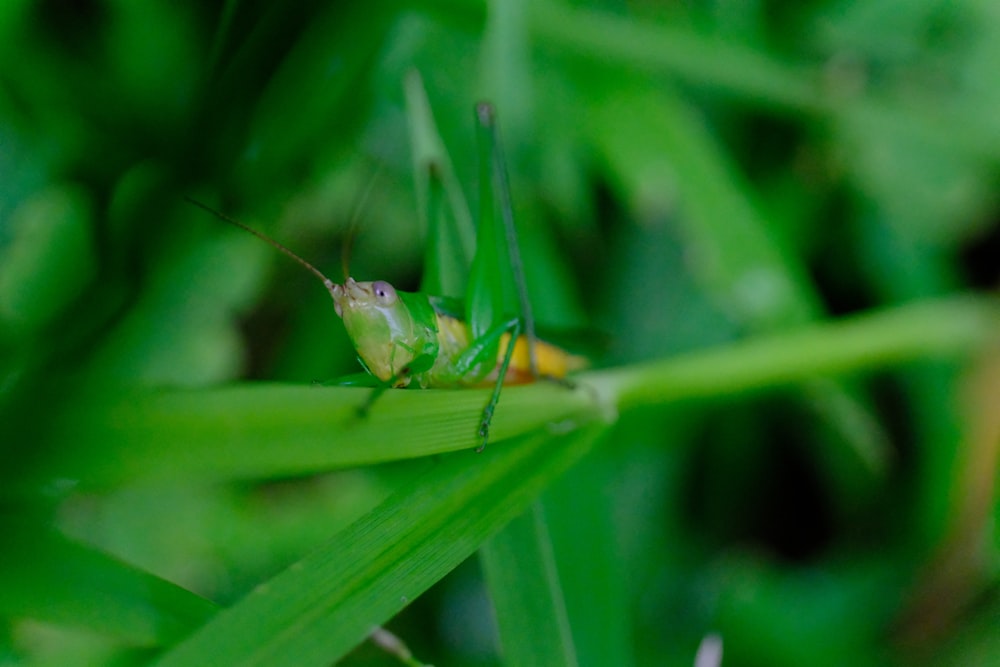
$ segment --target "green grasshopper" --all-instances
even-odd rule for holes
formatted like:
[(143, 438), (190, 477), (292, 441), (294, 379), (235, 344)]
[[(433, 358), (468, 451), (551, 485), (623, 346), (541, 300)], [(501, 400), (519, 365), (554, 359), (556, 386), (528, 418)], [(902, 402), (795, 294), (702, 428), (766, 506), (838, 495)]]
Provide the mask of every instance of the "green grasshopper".
[[(228, 222), (250, 232), (292, 258), (318, 278), (330, 294), (364, 369), (379, 383), (363, 407), (364, 412), (381, 392), (388, 388), (414, 386), (429, 388), (493, 386), (493, 391), (482, 413), (478, 429), (481, 452), (488, 440), (490, 423), (504, 384), (527, 383), (542, 377), (564, 380), (568, 372), (582, 365), (582, 359), (536, 338), (517, 246), (507, 178), (504, 170), (494, 109), (488, 102), (476, 105), (480, 151), (487, 154), (480, 167), (481, 204), (475, 254), (471, 267), (464, 311), (455, 299), (397, 290), (386, 281), (360, 282), (349, 276), (339, 285), (288, 248), (261, 233), (194, 200), (189, 201)], [(502, 227), (495, 218), (494, 185), (499, 186)], [(510, 305), (513, 281), (517, 301)], [(428, 244), (433, 250), (438, 240)]]

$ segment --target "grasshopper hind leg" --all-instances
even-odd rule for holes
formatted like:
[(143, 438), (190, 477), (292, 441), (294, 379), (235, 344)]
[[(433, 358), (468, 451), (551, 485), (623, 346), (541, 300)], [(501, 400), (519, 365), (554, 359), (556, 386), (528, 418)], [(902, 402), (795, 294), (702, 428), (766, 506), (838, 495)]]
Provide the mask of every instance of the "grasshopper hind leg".
[[(489, 438), (489, 428), (494, 412), (499, 400), (504, 381), (512, 359), (515, 346), (512, 342), (506, 346), (503, 360), (498, 370), (497, 379), (491, 396), (482, 413), (482, 418), (478, 432), (481, 442), (475, 452), (480, 453), (484, 450)], [(511, 341), (515, 342), (523, 329), (523, 322), (519, 319), (512, 321), (509, 332)]]

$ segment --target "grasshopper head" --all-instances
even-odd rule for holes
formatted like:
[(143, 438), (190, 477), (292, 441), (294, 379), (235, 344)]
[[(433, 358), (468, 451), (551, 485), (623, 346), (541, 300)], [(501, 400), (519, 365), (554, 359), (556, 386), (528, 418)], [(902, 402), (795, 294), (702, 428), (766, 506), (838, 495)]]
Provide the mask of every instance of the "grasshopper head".
[[(343, 285), (335, 283), (314, 266), (285, 246), (264, 234), (197, 201), (189, 199), (191, 203), (256, 236), (295, 261), (319, 279), (332, 296), (337, 314), (341, 317), (360, 359), (369, 372), (384, 382), (392, 381), (397, 386), (407, 385), (413, 375), (428, 371), (436, 358), (438, 349), (435, 318), (429, 303), (424, 299), (425, 306), (421, 310), (419, 301), (413, 300), (414, 294), (402, 296), (389, 283), (382, 281), (358, 282), (347, 276)], [(407, 298), (414, 307), (413, 311), (407, 304)]]
[(426, 325), (417, 321), (397, 291), (386, 281), (358, 282), (348, 276), (343, 285), (333, 284), (328, 288), (335, 304), (336, 313), (340, 316), (362, 362), (371, 373), (382, 381), (394, 381), (400, 385), (408, 384), (410, 374), (416, 370), (410, 368), (411, 362), (425, 350), (428, 333)]

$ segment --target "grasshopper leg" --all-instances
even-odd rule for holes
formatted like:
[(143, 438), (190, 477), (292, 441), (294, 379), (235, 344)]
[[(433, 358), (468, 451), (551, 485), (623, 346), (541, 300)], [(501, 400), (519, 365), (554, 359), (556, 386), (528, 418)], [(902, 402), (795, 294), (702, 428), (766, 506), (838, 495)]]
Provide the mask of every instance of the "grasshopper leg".
[(496, 382), (490, 400), (483, 409), (482, 418), (478, 432), (481, 442), (476, 452), (481, 453), (487, 444), (489, 436), (489, 427), (496, 407), (498, 403), (502, 386), (513, 356), (514, 344), (521, 332), (523, 324), (519, 318), (511, 321), (509, 330), (511, 343), (506, 346), (504, 357), (499, 369)]

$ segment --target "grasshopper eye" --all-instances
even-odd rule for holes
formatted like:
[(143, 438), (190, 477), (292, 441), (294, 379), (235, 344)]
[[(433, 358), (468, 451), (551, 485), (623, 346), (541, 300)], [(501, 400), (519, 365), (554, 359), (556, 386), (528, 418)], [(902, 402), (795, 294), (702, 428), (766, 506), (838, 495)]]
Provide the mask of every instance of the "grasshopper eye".
[(372, 283), (372, 291), (378, 304), (384, 306), (389, 306), (396, 302), (397, 298), (397, 294), (394, 288), (388, 283), (384, 281), (376, 281)]

